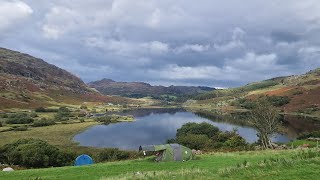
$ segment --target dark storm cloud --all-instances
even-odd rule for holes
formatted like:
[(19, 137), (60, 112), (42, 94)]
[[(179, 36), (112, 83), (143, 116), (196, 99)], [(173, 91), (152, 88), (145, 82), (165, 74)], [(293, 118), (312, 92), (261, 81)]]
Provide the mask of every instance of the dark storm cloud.
[(153, 84), (204, 85), (224, 87), (237, 86), (251, 82), (273, 77), (301, 73), (320, 66), (320, 13), (320, 5), (317, 0), (308, 0), (304, 1), (294, 0), (283, 0), (263, 1), (249, 0), (245, 2), (236, 0), (202, 0), (198, 1), (186, 0), (139, 0), (135, 1), (129, 0), (62, 0), (50, 1), (22, 0), (18, 1), (4, 0), (0, 2), (0, 46), (18, 50), (44, 59), (50, 63), (66, 69), (79, 76), (87, 82), (104, 78), (110, 78), (121, 81), (145, 81)]

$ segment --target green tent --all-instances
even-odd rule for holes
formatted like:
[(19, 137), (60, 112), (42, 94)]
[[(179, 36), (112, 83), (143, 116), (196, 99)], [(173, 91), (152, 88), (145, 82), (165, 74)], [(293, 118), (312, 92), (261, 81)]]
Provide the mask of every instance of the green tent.
[(187, 161), (192, 159), (192, 150), (184, 146), (177, 144), (166, 144), (164, 145), (149, 145), (141, 146), (139, 147), (139, 151), (150, 152), (156, 152), (157, 158), (154, 160), (159, 161)]

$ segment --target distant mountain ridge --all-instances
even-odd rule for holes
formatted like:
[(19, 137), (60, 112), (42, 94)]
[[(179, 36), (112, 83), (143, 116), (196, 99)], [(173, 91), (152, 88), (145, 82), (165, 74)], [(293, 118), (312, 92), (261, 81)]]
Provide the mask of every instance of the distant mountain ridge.
[(72, 74), (67, 71), (48, 63), (41, 59), (33, 57), (27, 54), (22, 53), (3, 48), (0, 48), (0, 108), (7, 108), (18, 107), (22, 108), (27, 107), (35, 107), (59, 104), (64, 103), (79, 103), (85, 101), (105, 101), (112, 100), (112, 98), (104, 96), (88, 87), (81, 79)]
[(117, 82), (113, 80), (109, 79), (103, 79), (101, 80), (88, 83), (89, 86), (96, 89), (103, 94), (107, 95), (111, 95), (130, 96), (128, 97), (137, 96), (141, 97), (148, 96), (158, 96), (166, 94), (167, 95), (183, 96), (184, 95), (186, 96), (191, 95), (195, 95), (210, 91), (215, 90), (215, 88), (196, 86), (167, 86), (169, 87), (163, 86), (153, 86), (147, 83), (143, 82)]

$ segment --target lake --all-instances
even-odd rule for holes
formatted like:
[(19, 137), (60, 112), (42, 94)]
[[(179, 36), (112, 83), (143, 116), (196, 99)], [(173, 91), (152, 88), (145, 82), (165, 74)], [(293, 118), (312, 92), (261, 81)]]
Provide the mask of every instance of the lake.
[[(74, 137), (74, 142), (79, 142), (81, 146), (118, 148), (125, 150), (137, 150), (140, 145), (155, 144), (165, 144), (167, 139), (175, 138), (176, 130), (186, 123), (190, 122), (194, 122), (198, 123), (205, 122), (209, 123), (217, 127), (222, 131), (230, 131), (236, 128), (239, 134), (250, 143), (257, 141), (256, 130), (242, 124), (239, 116), (229, 116), (233, 118), (227, 118), (223, 116), (210, 115), (198, 113), (188, 112), (182, 109), (142, 109), (132, 111), (117, 113), (123, 115), (132, 115), (136, 118), (134, 122), (123, 122), (106, 125), (96, 125), (82, 132)], [(286, 134), (274, 134), (272, 141), (275, 142), (288, 142), (296, 138), (301, 132), (310, 131), (314, 128), (319, 128), (314, 125), (308, 125), (308, 123), (303, 123), (305, 127), (302, 126), (299, 120), (293, 121), (287, 118), (285, 125), (287, 128)]]

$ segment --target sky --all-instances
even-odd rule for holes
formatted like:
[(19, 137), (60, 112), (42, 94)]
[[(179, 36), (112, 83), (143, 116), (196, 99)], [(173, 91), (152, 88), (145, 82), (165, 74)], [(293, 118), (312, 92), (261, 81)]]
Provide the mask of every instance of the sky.
[(157, 85), (188, 85), (218, 87), (234, 87), (274, 77), (305, 73), (320, 66), (320, 0), (314, 0), (205, 0), (66, 0), (0, 0), (0, 47), (12, 49), (41, 58), (50, 63), (67, 70), (88, 82), (106, 78), (118, 81), (142, 81)]

